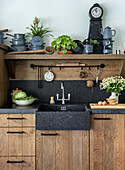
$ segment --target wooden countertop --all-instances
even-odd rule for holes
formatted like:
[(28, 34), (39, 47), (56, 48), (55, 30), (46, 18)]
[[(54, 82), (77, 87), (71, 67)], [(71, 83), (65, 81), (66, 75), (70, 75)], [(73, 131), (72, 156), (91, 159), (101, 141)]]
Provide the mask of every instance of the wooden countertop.
[(108, 104), (104, 106), (103, 105), (99, 105), (96, 103), (90, 103), (90, 108), (93, 109), (125, 109), (125, 104), (109, 105), (110, 104)]

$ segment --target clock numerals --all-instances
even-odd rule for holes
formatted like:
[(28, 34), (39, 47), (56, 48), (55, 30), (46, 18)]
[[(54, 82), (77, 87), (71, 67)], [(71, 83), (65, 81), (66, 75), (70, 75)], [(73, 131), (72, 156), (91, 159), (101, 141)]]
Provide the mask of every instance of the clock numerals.
[(101, 8), (97, 7), (93, 7), (91, 11), (91, 13), (92, 17), (97, 18), (98, 18), (102, 15), (102, 11)]

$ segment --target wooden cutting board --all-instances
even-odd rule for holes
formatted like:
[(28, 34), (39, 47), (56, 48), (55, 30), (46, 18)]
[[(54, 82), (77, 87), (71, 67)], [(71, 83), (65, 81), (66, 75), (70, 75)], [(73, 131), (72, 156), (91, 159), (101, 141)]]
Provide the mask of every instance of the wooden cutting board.
[(91, 110), (92, 109), (125, 109), (125, 104), (109, 105), (110, 104), (108, 104), (104, 106), (103, 105), (99, 105), (96, 103), (90, 103)]

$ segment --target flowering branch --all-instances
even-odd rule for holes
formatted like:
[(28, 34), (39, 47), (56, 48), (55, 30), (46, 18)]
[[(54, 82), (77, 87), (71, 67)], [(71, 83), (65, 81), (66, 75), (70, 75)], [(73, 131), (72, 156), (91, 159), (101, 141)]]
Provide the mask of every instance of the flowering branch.
[(114, 76), (116, 77), (112, 77), (104, 78), (102, 81), (102, 83), (100, 83), (100, 88), (101, 90), (106, 89), (107, 89), (107, 92), (115, 92), (117, 94), (124, 90), (125, 88), (125, 79), (121, 76)]

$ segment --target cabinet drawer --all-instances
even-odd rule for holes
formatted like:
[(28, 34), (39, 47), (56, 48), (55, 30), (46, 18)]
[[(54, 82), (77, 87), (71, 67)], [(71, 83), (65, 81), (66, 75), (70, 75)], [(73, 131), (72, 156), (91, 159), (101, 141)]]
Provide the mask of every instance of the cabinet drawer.
[(31, 127), (35, 127), (35, 114), (8, 114), (7, 121), (8, 119), (8, 126), (11, 127), (20, 127), (25, 126), (26, 127), (30, 126)]
[(35, 170), (35, 157), (1, 157), (0, 160), (0, 170)]
[(35, 128), (0, 128), (0, 156), (35, 156)]
[(0, 114), (0, 127), (7, 127), (8, 125), (8, 120), (7, 117), (8, 119), (8, 114)]
[(27, 126), (35, 127), (35, 114), (23, 114), (23, 119), (24, 117), (23, 121), (23, 125), (24, 127)]
[(8, 114), (7, 121), (8, 119), (8, 126), (11, 127), (22, 127), (23, 125), (23, 121), (24, 117), (23, 119), (23, 114)]

